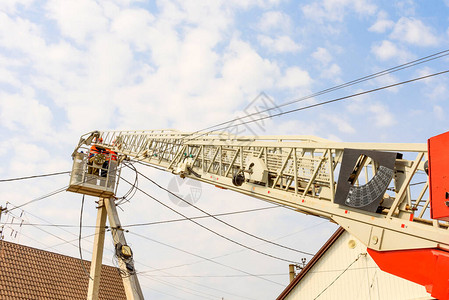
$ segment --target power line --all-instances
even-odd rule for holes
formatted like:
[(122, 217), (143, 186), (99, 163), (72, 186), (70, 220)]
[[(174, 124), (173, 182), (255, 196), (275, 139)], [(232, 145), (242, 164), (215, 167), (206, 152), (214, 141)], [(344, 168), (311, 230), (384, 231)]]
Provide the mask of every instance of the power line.
[[(220, 130), (227, 129), (231, 127), (234, 127), (247, 124), (266, 119), (288, 114), (295, 112), (304, 110), (336, 102), (374, 92), (394, 87), (413, 82), (425, 79), (444, 74), (449, 72), (449, 70), (439, 72), (420, 77), (415, 78), (397, 83), (357, 93), (342, 97), (337, 98), (330, 100), (314, 104), (278, 113), (271, 115), (258, 118), (247, 121), (235, 125), (223, 127), (215, 130)], [(187, 141), (196, 139), (207, 134), (212, 133), (209, 131), (196, 136), (192, 139), (187, 140)]]
[[(199, 291), (189, 288), (177, 285), (170, 282), (168, 282), (164, 280), (158, 279), (144, 275), (142, 276), (150, 280), (158, 282), (165, 285), (179, 290), (185, 293), (193, 295), (197, 297), (201, 297), (201, 298), (214, 300), (217, 299), (217, 296), (208, 294), (203, 292)], [(196, 294), (196, 293), (200, 293), (204, 295)], [(194, 291), (195, 293), (189, 291), (188, 290)], [(214, 298), (209, 298), (212, 297)]]
[[(149, 194), (143, 190), (139, 188), (137, 188), (139, 191), (168, 209), (190, 221), (195, 224), (208, 231), (228, 241), (255, 252), (272, 258), (275, 259), (291, 263), (295, 263), (296, 264), (297, 262), (272, 255), (261, 251), (251, 247), (243, 244), (230, 238), (223, 235), (203, 225), (172, 208), (164, 203), (158, 199)], [(123, 180), (129, 184), (131, 184), (130, 182), (123, 178)]]
[(311, 256), (314, 256), (314, 254), (307, 252), (288, 247), (271, 241), (257, 236), (241, 229), (214, 216), (210, 214), (209, 213), (186, 200), (160, 185), (153, 180), (136, 170), (137, 173), (155, 185), (159, 188), (169, 193), (185, 203), (191, 206), (210, 217), (238, 231), (252, 237), (270, 244), (286, 249), (299, 253)]
[[(301, 97), (301, 98), (286, 102), (282, 104), (241, 117), (227, 121), (195, 131), (181, 138), (180, 142), (191, 136), (216, 127), (227, 124), (269, 111), (276, 109), (309, 99), (321, 95), (340, 89), (373, 79), (382, 76), (389, 74), (408, 68), (449, 55), (449, 49), (447, 49), (400, 65), (393, 67), (365, 76), (359, 78), (330, 88), (325, 89), (307, 96)], [(228, 126), (211, 131), (207, 131), (194, 137), (194, 139), (206, 135), (215, 131), (226, 129), (268, 118), (278, 115), (271, 115), (264, 118), (261, 118), (251, 121)]]
[(85, 273), (88, 277), (89, 279), (93, 281), (93, 279), (87, 271), (85, 267), (82, 255), (81, 239), (82, 233), (82, 220), (84, 204), (85, 196), (83, 193), (81, 204), (80, 214), (79, 223), (79, 227), (78, 246), (80, 258), (80, 262)]
[(201, 259), (227, 268), (249, 275), (277, 285), (284, 286), (283, 284), (267, 279), (263, 277), (257, 276), (256, 274), (252, 274), (243, 270), (230, 266), (221, 263), (209, 258), (199, 255), (193, 253), (173, 246), (159, 241), (155, 240), (143, 235), (135, 233), (136, 232), (129, 231), (129, 233), (135, 235), (139, 237), (165, 246), (190, 255), (197, 257)]
[(321, 296), (324, 292), (338, 280), (351, 266), (360, 259), (361, 256), (366, 256), (366, 253), (360, 253), (354, 261), (348, 265), (348, 267), (341, 273), (327, 286), (313, 299), (315, 300)]
[(8, 182), (22, 180), (38, 178), (45, 177), (54, 176), (58, 175), (67, 174), (71, 173), (71, 171), (64, 171), (66, 172), (61, 172), (45, 174), (29, 176), (25, 177), (12, 178), (6, 179), (0, 179), (0, 182)]
[[(375, 78), (389, 74), (408, 68), (427, 62), (440, 58), (444, 57), (449, 55), (449, 49), (447, 49), (409, 62), (378, 72), (365, 76), (359, 78), (339, 85), (316, 92), (307, 96), (302, 97), (298, 99), (292, 100), (270, 108), (259, 111), (228, 121), (222, 122), (217, 124), (194, 132), (189, 135), (191, 135), (223, 125), (227, 124), (247, 118), (256, 115), (296, 103), (318, 96), (337, 90), (370, 80)], [(210, 133), (211, 131), (207, 132)]]
[[(6, 213), (22, 207), (32, 203), (35, 202), (42, 200), (57, 194), (62, 192), (66, 190), (69, 187), (67, 186), (64, 187), (59, 189), (49, 193), (49, 194), (36, 198), (25, 203), (14, 207), (15, 208), (3, 210), (5, 211), (3, 212)], [(7, 204), (9, 203), (8, 201)]]
[[(69, 241), (57, 235), (43, 229), (39, 227), (35, 226), (33, 226), (37, 229), (54, 237), (71, 245), (75, 247), (78, 247), (74, 244), (73, 244)], [(11, 215), (17, 218), (19, 218), (21, 217), (15, 216), (11, 213)]]
[[(159, 268), (152, 270), (147, 271), (142, 271), (148, 273), (151, 272), (162, 271), (166, 270), (171, 269), (197, 264), (203, 262), (203, 260), (202, 260), (190, 263), (179, 264), (181, 265), (176, 265), (164, 268)], [(276, 239), (281, 239), (288, 236), (302, 232), (323, 224), (328, 222), (327, 221), (323, 221), (319, 223), (312, 225), (290, 234), (282, 236)], [(245, 249), (242, 249), (213, 257), (210, 259), (215, 259), (233, 255), (240, 252), (245, 251)], [(262, 245), (262, 243), (257, 245), (256, 246)]]
[[(231, 275), (146, 275), (149, 277), (157, 277), (176, 278), (234, 278), (247, 277), (251, 277), (251, 275), (240, 275), (235, 274)], [(255, 275), (263, 277), (278, 276), (287, 276), (287, 273), (275, 273), (273, 274), (255, 274)], [(142, 272), (138, 272), (139, 275), (142, 275)]]
[[(135, 227), (140, 227), (154, 225), (171, 223), (184, 221), (188, 220), (184, 218), (175, 219), (158, 221), (139, 223), (129, 224), (125, 224), (120, 227), (124, 228)], [(271, 206), (267, 207), (237, 211), (222, 213), (216, 214), (212, 216), (220, 216), (233, 215), (251, 212), (259, 211), (276, 208), (278, 208), (281, 206)], [(36, 226), (49, 227), (70, 228), (78, 228), (80, 225), (62, 224), (53, 224), (31, 223), (25, 223), (21, 225), (25, 225)], [(196, 219), (211, 218), (207, 215), (202, 216), (192, 217), (189, 219)], [(96, 228), (99, 226), (93, 225), (83, 225), (83, 228)], [(106, 229), (111, 229), (111, 227), (106, 225), (106, 226), (102, 227)], [(15, 225), (20, 225), (20, 223), (9, 223)]]
[[(255, 299), (235, 294), (228, 291), (223, 290), (215, 288), (209, 285), (206, 285), (195, 282), (184, 278), (179, 277), (177, 278), (183, 281), (209, 289), (217, 291), (223, 293), (225, 293), (232, 296), (250, 300), (255, 300)], [(177, 276), (168, 272), (157, 270), (158, 271), (162, 273), (167, 274), (166, 276)], [(150, 266), (144, 264), (140, 262), (139, 261), (138, 264), (155, 270), (156, 272), (156, 269)], [(145, 276), (146, 271), (140, 271), (136, 273), (141, 276)], [(152, 275), (148, 274), (147, 278), (154, 277), (154, 275)]]
[[(219, 216), (234, 215), (243, 213), (259, 211), (271, 209), (275, 208), (279, 208), (281, 206), (269, 206), (271, 207), (267, 207), (252, 209), (237, 211), (232, 212), (222, 213), (211, 215), (192, 217), (189, 219), (198, 219), (209, 218), (215, 216)], [(164, 224), (183, 221), (184, 221), (188, 220), (184, 218), (185, 219), (174, 219), (170, 220), (158, 221), (144, 223), (130, 224), (126, 225), (122, 225), (122, 227), (126, 228), (139, 226), (145, 226), (159, 224)]]

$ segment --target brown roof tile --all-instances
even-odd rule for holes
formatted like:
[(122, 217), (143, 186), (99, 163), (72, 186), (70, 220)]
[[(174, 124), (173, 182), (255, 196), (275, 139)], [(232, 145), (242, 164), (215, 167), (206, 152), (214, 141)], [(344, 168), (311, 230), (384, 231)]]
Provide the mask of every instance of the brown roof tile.
[[(87, 295), (88, 282), (88, 278), (84, 272), (79, 259), (21, 245), (5, 241), (0, 241), (0, 299), (86, 299)], [(100, 299), (126, 299), (122, 280), (116, 267), (102, 265), (99, 296)], [(90, 270), (90, 262), (84, 261), (87, 270)]]

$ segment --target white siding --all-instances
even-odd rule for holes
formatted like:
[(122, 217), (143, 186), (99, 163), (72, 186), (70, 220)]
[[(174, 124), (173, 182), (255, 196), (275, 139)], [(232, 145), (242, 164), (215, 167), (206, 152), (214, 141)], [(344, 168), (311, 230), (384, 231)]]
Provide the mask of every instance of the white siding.
[[(421, 298), (428, 299), (432, 299), (423, 286), (414, 283), (381, 271), (367, 253), (365, 246), (347, 232), (345, 231), (324, 254), (309, 271), (306, 275), (289, 294), (285, 299), (290, 300), (306, 300), (310, 299), (329, 300), (341, 299), (350, 300), (370, 299), (371, 300), (387, 300), (416, 299)], [(355, 248), (351, 249), (348, 244), (350, 240), (355, 241)], [(347, 271), (343, 272), (350, 264), (351, 266)], [(360, 256), (359, 260), (355, 261)], [(342, 275), (337, 279), (340, 274)]]

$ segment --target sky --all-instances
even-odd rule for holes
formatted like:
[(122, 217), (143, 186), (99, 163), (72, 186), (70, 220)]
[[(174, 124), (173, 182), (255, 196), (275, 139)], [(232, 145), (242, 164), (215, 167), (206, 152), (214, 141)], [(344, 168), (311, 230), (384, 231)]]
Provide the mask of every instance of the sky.
[[(449, 49), (449, 1), (394, 1), (344, 0), (300, 1), (276, 0), (181, 1), (79, 0), (8, 0), (0, 3), (0, 179), (4, 179), (71, 171), (71, 154), (81, 135), (94, 130), (136, 130), (169, 128), (185, 131), (195, 131), (248, 114), (262, 98), (277, 106), (347, 82)], [(133, 250), (140, 280), (146, 299), (274, 299), (288, 283), (288, 263), (257, 254), (220, 238), (187, 221), (168, 223), (129, 227), (127, 239)], [(242, 134), (312, 135), (336, 141), (353, 142), (425, 143), (428, 138), (449, 130), (446, 116), (449, 110), (448, 74), (442, 75), (258, 122), (242, 129)], [(78, 241), (81, 195), (62, 192), (2, 215), (3, 233), (6, 240), (79, 258)], [(315, 253), (338, 227), (328, 221), (279, 208), (270, 208), (259, 211), (223, 216), (224, 220), (255, 235), (307, 252)], [(165, 187), (179, 186), (181, 195), (188, 193), (193, 184), (200, 192), (196, 205), (213, 214), (269, 207), (267, 203), (207, 185), (173, 181), (171, 174), (139, 166), (139, 170)], [(449, 57), (445, 56), (422, 64), (279, 108), (275, 111), (287, 111), (447, 70), (449, 65)], [(69, 183), (68, 174), (0, 183), (0, 205), (11, 208), (63, 188)], [(140, 191), (119, 209), (122, 225), (179, 219), (177, 215), (152, 200)], [(205, 217), (200, 223), (244, 244), (286, 259), (298, 261), (311, 257), (266, 244)], [(189, 217), (202, 215), (193, 208), (184, 206), (141, 177), (139, 187)], [(96, 214), (96, 198), (86, 197), (83, 215), (83, 236), (92, 235)], [(83, 258), (91, 260), (92, 240), (92, 236), (82, 239)], [(107, 235), (104, 263), (113, 264), (111, 238)], [(122, 196), (130, 187), (123, 180), (118, 188)], [(132, 171), (123, 170), (123, 178), (133, 179)], [(22, 219), (37, 226), (19, 225)], [(41, 226), (48, 223), (67, 226)]]

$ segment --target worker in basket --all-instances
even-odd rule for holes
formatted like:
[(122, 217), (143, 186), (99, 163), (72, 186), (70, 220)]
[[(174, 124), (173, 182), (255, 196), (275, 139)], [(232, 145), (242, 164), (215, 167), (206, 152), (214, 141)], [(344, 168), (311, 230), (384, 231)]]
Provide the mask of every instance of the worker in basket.
[[(94, 144), (90, 149), (88, 158), (88, 162), (89, 168), (88, 173), (91, 174), (103, 177), (107, 176), (109, 165), (109, 160), (117, 161), (117, 153), (107, 148)], [(100, 138), (96, 141), (99, 143), (102, 143), (104, 139)]]
[[(87, 165), (88, 163), (88, 173), (91, 174), (96, 175), (98, 176), (100, 172), (100, 168), (102, 169), (104, 168), (104, 164), (106, 163), (107, 150), (104, 148), (100, 146), (96, 145), (92, 145), (89, 152)], [(103, 174), (103, 170), (101, 171)]]
[(101, 177), (106, 177), (107, 175), (108, 170), (110, 162), (111, 161), (117, 161), (117, 153), (109, 149), (105, 149), (105, 161), (102, 166), (101, 173)]

